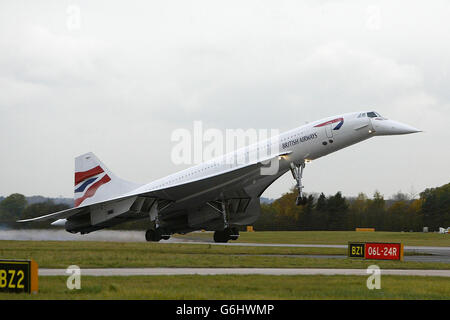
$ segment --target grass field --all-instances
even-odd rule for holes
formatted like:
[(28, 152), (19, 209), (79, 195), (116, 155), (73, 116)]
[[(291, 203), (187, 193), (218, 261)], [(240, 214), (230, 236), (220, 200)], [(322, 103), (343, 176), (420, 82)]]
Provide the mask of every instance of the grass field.
[(38, 295), (18, 294), (0, 294), (0, 300), (5, 299), (177, 299), (217, 299), (222, 300), (245, 299), (259, 300), (268, 299), (413, 299), (450, 299), (450, 278), (430, 277), (381, 276), (381, 290), (368, 290), (366, 284), (367, 278), (363, 276), (273, 276), (255, 275), (239, 276), (235, 275), (219, 276), (150, 276), (112, 277), (81, 277), (81, 290), (68, 290), (66, 286), (67, 277), (39, 277), (39, 283), (40, 289)]
[[(264, 232), (241, 232), (240, 236), (237, 242), (246, 243), (268, 243), (291, 244), (346, 244), (349, 242), (357, 242), (361, 241), (370, 242), (400, 242), (407, 246), (433, 246), (450, 247), (450, 234), (429, 233), (407, 232), (366, 232), (344, 231), (288, 231), (272, 232), (266, 231)], [(196, 232), (188, 234), (175, 236), (182, 238), (208, 240), (212, 239), (213, 233), (205, 232)]]
[[(84, 268), (156, 267), (259, 267), (268, 268), (272, 267), (283, 268), (367, 268), (373, 261), (349, 259), (330, 259), (303, 257), (301, 255), (345, 255), (347, 250), (336, 248), (310, 248), (276, 247), (219, 246), (207, 244), (185, 244), (141, 243), (125, 242), (121, 243), (109, 242), (33, 241), (0, 241), (0, 259), (26, 259), (33, 258), (41, 268), (64, 268), (74, 264)], [(449, 269), (449, 264), (436, 262), (376, 261), (381, 268), (398, 269)]]
[[(193, 275), (189, 276), (174, 276), (82, 277), (82, 289), (71, 291), (66, 288), (67, 277), (39, 276), (39, 294), (34, 296), (22, 294), (0, 294), (0, 299), (181, 299), (450, 299), (450, 278), (440, 277), (382, 276), (382, 290), (368, 290), (365, 284), (367, 278), (363, 276), (286, 276), (240, 275), (206, 276)], [(183, 244), (132, 242), (50, 241), (0, 241), (0, 259), (35, 259), (41, 268), (66, 268), (70, 265), (77, 265), (82, 268), (159, 267), (190, 267), (329, 268), (355, 268), (364, 269), (375, 262), (355, 259), (330, 259), (303, 257), (301, 255), (346, 255), (346, 249), (334, 248), (315, 248), (236, 246), (223, 246), (211, 244)], [(345, 244), (349, 241), (362, 241), (399, 242), (413, 246), (450, 246), (450, 235), (414, 233), (306, 232), (256, 232), (241, 233), (240, 242), (280, 243)], [(449, 263), (423, 262), (375, 261), (381, 269), (449, 269)], [(211, 237), (212, 233), (195, 233), (184, 236), (194, 238)]]

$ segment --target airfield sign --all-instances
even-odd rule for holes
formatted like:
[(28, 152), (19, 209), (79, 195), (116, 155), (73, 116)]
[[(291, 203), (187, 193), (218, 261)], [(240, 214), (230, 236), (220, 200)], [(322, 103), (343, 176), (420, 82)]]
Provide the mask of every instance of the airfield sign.
[(365, 259), (391, 260), (403, 260), (403, 245), (400, 243), (365, 243)]
[(399, 243), (377, 243), (369, 242), (363, 243), (360, 242), (356, 243), (348, 243), (348, 257), (353, 258), (358, 258), (380, 260), (403, 260), (403, 244)]
[(0, 292), (16, 292), (37, 293), (38, 289), (38, 267), (37, 263), (33, 260), (0, 260)]
[(364, 258), (365, 256), (365, 243), (349, 243), (348, 246), (348, 256), (352, 258)]

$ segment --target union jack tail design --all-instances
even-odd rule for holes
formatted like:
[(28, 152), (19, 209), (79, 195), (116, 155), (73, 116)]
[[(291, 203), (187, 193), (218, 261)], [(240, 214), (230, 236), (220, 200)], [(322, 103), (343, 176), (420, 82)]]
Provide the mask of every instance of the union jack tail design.
[(98, 188), (104, 184), (112, 180), (104, 171), (99, 165), (90, 170), (75, 173), (75, 207), (77, 207), (87, 198), (94, 196)]
[(117, 177), (110, 171), (106, 167), (93, 153), (87, 153), (75, 158), (75, 178), (74, 197), (75, 207), (90, 204), (101, 201), (106, 200), (130, 191), (138, 187), (138, 185), (121, 179)]

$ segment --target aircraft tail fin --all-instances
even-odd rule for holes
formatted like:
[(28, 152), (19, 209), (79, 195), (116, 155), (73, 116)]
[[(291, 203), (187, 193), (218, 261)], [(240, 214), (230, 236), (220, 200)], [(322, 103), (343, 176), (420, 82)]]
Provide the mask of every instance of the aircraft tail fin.
[(75, 182), (74, 193), (75, 207), (91, 204), (112, 198), (128, 192), (137, 188), (139, 185), (119, 178), (115, 175), (91, 152), (75, 157)]

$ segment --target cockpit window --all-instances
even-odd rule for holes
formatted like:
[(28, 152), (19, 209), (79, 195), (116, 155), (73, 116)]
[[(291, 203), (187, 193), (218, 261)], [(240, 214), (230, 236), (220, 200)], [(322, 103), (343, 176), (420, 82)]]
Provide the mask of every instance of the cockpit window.
[(369, 112), (368, 111), (367, 116), (371, 118), (381, 117), (378, 113), (374, 112)]

